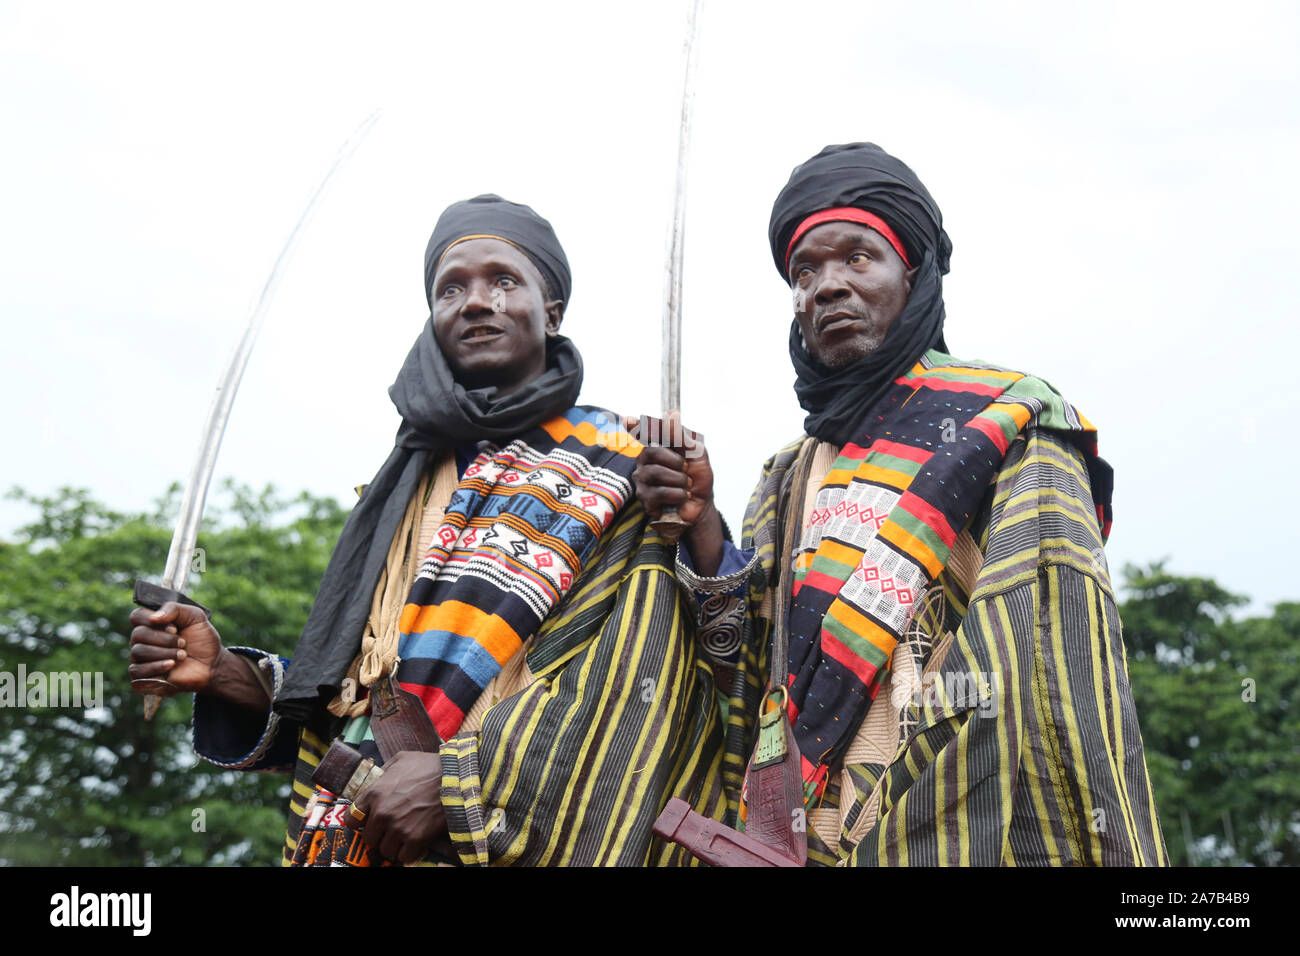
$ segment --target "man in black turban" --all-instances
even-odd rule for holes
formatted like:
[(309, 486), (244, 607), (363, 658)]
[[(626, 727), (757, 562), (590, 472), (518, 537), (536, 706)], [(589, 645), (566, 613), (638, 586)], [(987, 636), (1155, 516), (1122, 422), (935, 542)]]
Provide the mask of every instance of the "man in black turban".
[[(706, 813), (721, 804), (715, 770), (719, 720), (707, 667), (696, 661), (691, 628), (678, 611), (671, 554), (649, 528), (629, 479), (641, 447), (603, 409), (575, 405), (582, 380), (582, 358), (559, 329), (572, 287), (568, 261), (549, 223), (527, 207), (488, 194), (451, 206), (441, 215), (426, 251), (424, 278), (430, 315), (388, 393), (403, 417), (392, 452), (363, 492), (342, 532), (293, 658), (224, 645), (202, 611), (178, 604), (133, 612), (130, 676), (166, 678), (178, 691), (194, 691), (194, 747), (201, 757), (231, 769), (293, 771), (295, 782), (283, 862), (292, 865), (411, 863), (637, 865), (686, 861), (684, 850), (652, 839), (651, 824), (662, 805), (676, 795)], [(384, 769), (363, 794), (323, 791), (310, 779), (330, 741), (339, 735)], [(375, 717), (375, 702), (402, 692), (417, 697), (442, 742), (435, 753), (395, 741)]]
[[(713, 477), (706, 453), (685, 460), (668, 449), (646, 448), (633, 479), (651, 515), (672, 504), (691, 526), (679, 548), (678, 577), (696, 598), (701, 638), (730, 690), (733, 823), (748, 816), (748, 831), (789, 856), (815, 864), (1164, 864), (1168, 861), (1151, 793), (1103, 544), (1110, 527), (1111, 469), (1097, 456), (1094, 426), (1040, 378), (946, 354), (942, 284), (952, 251), (938, 206), (911, 169), (872, 143), (828, 147), (796, 169), (774, 203), (768, 235), (774, 263), (795, 298), (789, 345), (806, 434), (767, 460), (746, 514), (741, 549), (728, 542), (711, 495)], [(769, 812), (789, 801), (785, 819)]]

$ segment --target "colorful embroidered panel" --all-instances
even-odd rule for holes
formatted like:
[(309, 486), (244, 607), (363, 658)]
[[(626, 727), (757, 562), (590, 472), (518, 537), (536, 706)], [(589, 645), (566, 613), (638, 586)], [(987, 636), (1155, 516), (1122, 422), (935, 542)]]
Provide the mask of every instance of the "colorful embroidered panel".
[[(943, 570), (956, 539), (982, 501), (1014, 437), (1031, 421), (1070, 433), (1087, 456), (1096, 459), (1096, 430), (1046, 383), (1019, 373), (967, 363), (931, 350), (884, 396), (862, 427), (863, 438), (845, 446), (820, 487), (797, 553), (790, 616), (789, 713), (803, 758), (803, 777), (814, 792), (824, 785), (827, 771), (853, 736), (877, 692), (898, 639), (934, 578)], [(1098, 507), (1099, 523), (1109, 531), (1109, 489)]]
[(541, 623), (574, 582), (601, 535), (632, 494), (631, 474), (642, 446), (602, 410), (577, 407), (500, 447), (488, 445), (466, 469), (416, 578), (400, 622), (398, 683), (422, 698), (441, 737), (453, 735), (482, 690)]

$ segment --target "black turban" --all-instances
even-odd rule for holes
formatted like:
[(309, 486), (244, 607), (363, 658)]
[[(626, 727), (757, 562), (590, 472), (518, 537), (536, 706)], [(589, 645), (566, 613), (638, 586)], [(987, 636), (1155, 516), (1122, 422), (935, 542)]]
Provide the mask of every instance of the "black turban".
[(870, 142), (829, 146), (796, 169), (774, 203), (769, 226), (769, 239), (776, 267), (784, 280), (789, 281), (785, 265), (787, 247), (800, 222), (820, 210), (849, 207), (867, 210), (885, 220), (901, 240), (913, 266), (922, 260), (927, 250), (934, 255), (940, 274), (948, 273), (952, 245), (942, 226), (940, 209), (922, 183), (908, 166)]
[(432, 283), (439, 261), (448, 248), (459, 240), (476, 236), (487, 236), (506, 240), (521, 250), (539, 270), (556, 296), (564, 303), (568, 303), (571, 290), (571, 272), (566, 256), (549, 222), (527, 206), (507, 201), (494, 194), (485, 194), (449, 206), (440, 216), (426, 249), (425, 262), (426, 297), (432, 308)]
[(908, 264), (915, 269), (911, 292), (902, 312), (875, 351), (832, 370), (812, 357), (806, 348), (797, 320), (792, 322), (788, 349), (798, 377), (794, 387), (801, 406), (809, 412), (804, 424), (806, 433), (838, 445), (862, 438), (870, 412), (894, 379), (907, 372), (929, 348), (947, 351), (943, 336), (944, 310), (940, 277), (948, 271), (952, 245), (943, 228), (939, 207), (910, 168), (871, 142), (829, 146), (795, 169), (774, 203), (768, 230), (773, 259), (784, 281), (790, 282), (785, 265), (789, 241), (805, 218), (824, 210), (848, 207), (868, 211), (883, 220), (903, 244)]

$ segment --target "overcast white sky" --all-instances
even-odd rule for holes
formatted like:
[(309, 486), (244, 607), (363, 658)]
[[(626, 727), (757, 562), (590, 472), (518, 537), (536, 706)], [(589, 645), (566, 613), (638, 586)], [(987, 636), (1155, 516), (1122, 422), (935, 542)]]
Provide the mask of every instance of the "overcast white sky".
[[(574, 294), (565, 324), (587, 361), (583, 402), (656, 413), (664, 243), (671, 202), (686, 0), (660, 3), (190, 4), (0, 2), (0, 308), (5, 336), (0, 355), (0, 484), (44, 493), (74, 483), (119, 509), (142, 508), (188, 471), (213, 389), (279, 249), (342, 141), (376, 107), (384, 116), (334, 182), (287, 270), (236, 402), (216, 476), (351, 499), (387, 455), (398, 420), (386, 392), (425, 316), (422, 253), (436, 216), (448, 203), (490, 190), (531, 205), (552, 221), (574, 267)], [(911, 164), (938, 200), (955, 248), (946, 288), (948, 345), (959, 355), (998, 362), (1044, 376), (1099, 425), (1102, 451), (1118, 472), (1110, 566), (1171, 556), (1175, 571), (1209, 575), (1263, 603), (1300, 597), (1292, 565), (1300, 511), (1289, 501), (1300, 461), (1300, 388), (1295, 371), (1300, 145), (1300, 16), (1294, 3), (923, 3), (707, 1), (701, 20), (685, 270), (684, 399), (686, 422), (706, 434), (724, 514), (737, 526), (761, 461), (802, 429), (785, 342), (791, 302), (766, 249), (769, 207), (791, 168), (828, 143), (872, 139)], [(4, 501), (0, 535), (31, 515)]]

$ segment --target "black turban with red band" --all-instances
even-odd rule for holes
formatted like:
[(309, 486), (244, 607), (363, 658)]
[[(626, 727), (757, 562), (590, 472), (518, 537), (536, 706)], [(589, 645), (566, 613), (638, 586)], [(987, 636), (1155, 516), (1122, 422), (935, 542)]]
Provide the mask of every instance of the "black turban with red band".
[(908, 253), (906, 258), (913, 266), (921, 261), (926, 251), (933, 253), (940, 275), (948, 272), (952, 245), (942, 226), (942, 213), (924, 185), (907, 165), (870, 142), (828, 146), (795, 170), (774, 203), (769, 226), (769, 239), (776, 267), (785, 281), (790, 282), (785, 266), (789, 243), (797, 228), (808, 217), (827, 208), (851, 207), (871, 212), (883, 219), (901, 240)]
[[(769, 225), (769, 242), (778, 273), (789, 283), (786, 264), (792, 240), (808, 218), (828, 210), (858, 209), (878, 216), (904, 247), (906, 264), (913, 270), (911, 291), (904, 309), (875, 350), (836, 369), (824, 365), (808, 353), (797, 319), (792, 322), (788, 347), (797, 375), (795, 390), (801, 406), (809, 413), (804, 424), (807, 434), (838, 445), (862, 438), (874, 406), (895, 379), (909, 371), (928, 349), (946, 351), (941, 277), (948, 272), (952, 244), (943, 228), (941, 212), (926, 188), (908, 166), (871, 142), (829, 146), (794, 170), (775, 201)], [(852, 221), (867, 222), (867, 216)]]

